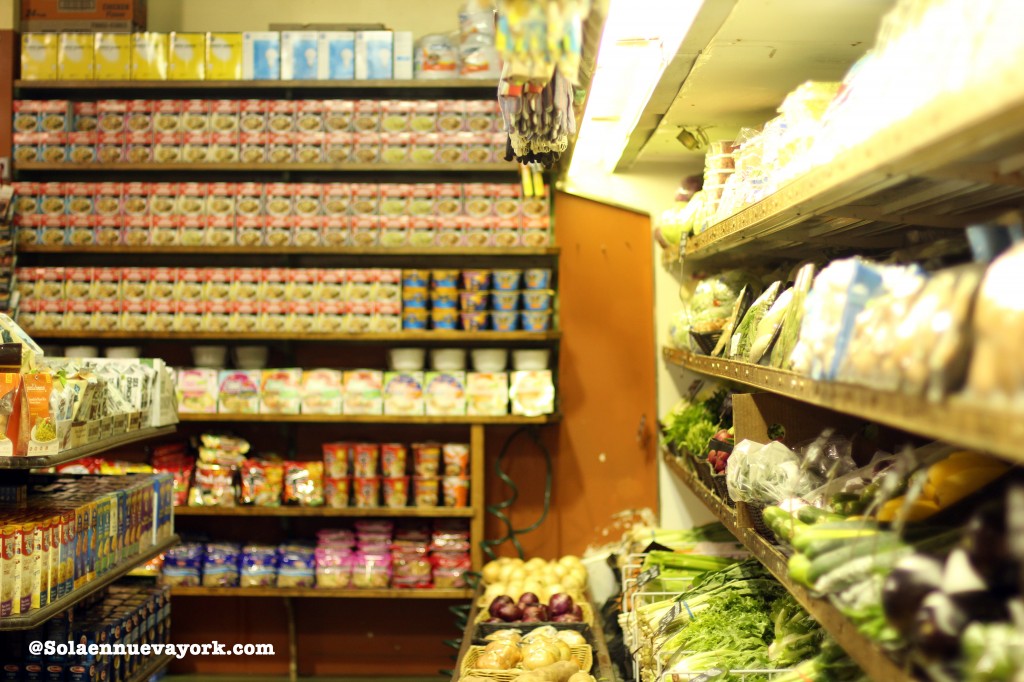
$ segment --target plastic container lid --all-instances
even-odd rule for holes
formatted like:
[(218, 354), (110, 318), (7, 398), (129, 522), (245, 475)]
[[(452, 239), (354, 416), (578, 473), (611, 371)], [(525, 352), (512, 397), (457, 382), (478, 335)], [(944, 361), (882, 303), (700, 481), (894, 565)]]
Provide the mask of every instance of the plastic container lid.
[(473, 368), (478, 372), (503, 372), (507, 368), (508, 362), (508, 349), (474, 349), (471, 351)]
[(434, 370), (441, 371), (464, 371), (466, 364), (466, 355), (464, 349), (458, 348), (440, 348), (431, 350), (431, 364)]
[(395, 349), (390, 349), (388, 353), (389, 367), (395, 371), (422, 371), (425, 366), (425, 349), (419, 348), (397, 348)]
[(513, 351), (513, 366), (516, 371), (531, 371), (548, 369), (550, 354), (549, 349), (524, 349)]

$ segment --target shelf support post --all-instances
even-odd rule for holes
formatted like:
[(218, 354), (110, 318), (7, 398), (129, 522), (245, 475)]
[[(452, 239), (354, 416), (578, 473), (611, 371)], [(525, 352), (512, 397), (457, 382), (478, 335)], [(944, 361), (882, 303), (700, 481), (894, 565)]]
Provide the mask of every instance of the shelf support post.
[(483, 560), (483, 552), (482, 543), (484, 539), (485, 503), (484, 487), (485, 473), (485, 427), (481, 424), (473, 424), (470, 428), (470, 468), (471, 484), (470, 488), (471, 504), (473, 511), (470, 530), (471, 542), (471, 557), (473, 570), (477, 572), (481, 571)]

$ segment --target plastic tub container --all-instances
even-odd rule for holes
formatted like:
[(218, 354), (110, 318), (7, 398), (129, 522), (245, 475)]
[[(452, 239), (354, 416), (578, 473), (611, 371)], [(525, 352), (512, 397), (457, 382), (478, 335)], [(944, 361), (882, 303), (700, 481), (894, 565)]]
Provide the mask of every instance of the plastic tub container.
[(402, 281), (403, 287), (418, 288), (426, 288), (430, 280), (430, 270), (403, 270), (402, 275)]
[(522, 270), (516, 269), (501, 269), (492, 271), (493, 289), (501, 291), (510, 291), (519, 289), (522, 274)]
[(505, 349), (498, 349), (488, 348), (486, 349), (473, 349), (471, 352), (472, 364), (475, 371), (492, 373), (505, 371), (508, 364), (508, 351)]
[(193, 362), (196, 367), (220, 369), (226, 367), (227, 361), (227, 347), (218, 345), (201, 345), (192, 347)]
[(436, 330), (456, 330), (458, 325), (458, 312), (453, 306), (452, 308), (445, 308), (435, 309), (431, 311), (432, 328)]
[(465, 291), (459, 294), (461, 312), (468, 313), (473, 313), (487, 310), (489, 297), (487, 291)]
[(409, 330), (426, 330), (428, 326), (429, 314), (426, 308), (404, 308), (402, 312), (402, 328)]
[(518, 330), (519, 313), (515, 311), (510, 311), (502, 312), (496, 311), (491, 313), (493, 331), (509, 332)]
[(233, 349), (234, 364), (239, 369), (252, 370), (265, 368), (267, 364), (268, 350), (267, 346), (240, 346)]
[(395, 371), (420, 371), (424, 369), (425, 365), (425, 349), (419, 348), (395, 348), (388, 351), (389, 361), (389, 367)]
[(500, 312), (512, 312), (518, 309), (520, 297), (520, 293), (518, 290), (506, 291), (501, 291), (495, 290), (491, 296), (493, 310)]
[(525, 288), (531, 290), (542, 290), (550, 288), (552, 277), (552, 270), (544, 268), (536, 268), (534, 269), (528, 269), (524, 271), (523, 279)]
[(466, 331), (482, 331), (487, 329), (488, 323), (489, 313), (485, 311), (480, 312), (462, 312), (461, 317), (462, 329)]
[(97, 346), (70, 346), (65, 348), (65, 356), (72, 358), (95, 358), (99, 356), (99, 352)]
[(431, 306), (434, 310), (443, 309), (454, 309), (458, 306), (459, 300), (458, 290), (454, 288), (446, 288), (444, 289), (435, 289), (431, 291)]
[(524, 310), (533, 312), (542, 311), (551, 311), (552, 303), (554, 292), (550, 290), (529, 290), (523, 292), (523, 306)]
[(491, 274), (489, 270), (463, 270), (462, 277), (463, 289), (470, 292), (485, 291), (490, 288), (490, 284)]
[(522, 349), (520, 350), (514, 350), (512, 354), (513, 360), (513, 367), (515, 371), (531, 371), (544, 370), (548, 369), (550, 354), (549, 349)]
[(431, 279), (432, 287), (437, 288), (449, 288), (454, 289), (458, 287), (459, 270), (451, 269), (436, 269), (431, 272)]
[(126, 346), (122, 347), (112, 347), (105, 349), (105, 356), (108, 358), (123, 359), (134, 359), (140, 357), (140, 348), (137, 346)]
[(433, 369), (437, 371), (464, 371), (466, 366), (466, 357), (465, 350), (460, 348), (439, 348), (431, 350), (430, 356)]

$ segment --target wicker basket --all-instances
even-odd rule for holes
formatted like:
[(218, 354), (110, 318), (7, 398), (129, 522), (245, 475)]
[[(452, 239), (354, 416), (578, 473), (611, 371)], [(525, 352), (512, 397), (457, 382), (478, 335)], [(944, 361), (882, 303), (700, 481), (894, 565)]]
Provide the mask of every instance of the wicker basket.
[(714, 487), (712, 469), (710, 465), (704, 460), (694, 460), (694, 462), (698, 477), (703, 484), (708, 490), (713, 491)]
[(595, 646), (594, 634), (591, 626), (585, 623), (476, 623), (472, 643), (487, 645), (487, 637), (497, 632), (505, 630), (515, 630), (525, 635), (541, 627), (550, 626), (555, 627), (559, 632), (570, 630), (580, 633), (591, 646)]
[[(482, 670), (474, 667), (476, 661), (485, 650), (484, 646), (470, 645), (462, 661), (460, 677), (472, 675), (502, 682), (512, 682), (520, 675), (524, 673), (523, 669), (518, 667), (508, 670)], [(570, 647), (573, 660), (579, 665), (581, 671), (590, 672), (593, 666), (593, 651), (589, 645), (578, 645)]]
[(759, 535), (772, 544), (778, 544), (777, 538), (764, 522), (763, 513), (765, 505), (757, 503), (744, 503), (750, 520), (751, 526)]
[(735, 501), (731, 498), (728, 492), (727, 481), (727, 476), (724, 474), (713, 474), (711, 477), (714, 490), (719, 497), (731, 507), (735, 507), (736, 505)]
[[(594, 626), (595, 620), (593, 607), (587, 601), (577, 601), (576, 603), (581, 607), (583, 623), (592, 627)], [(491, 617), (488, 610), (489, 604), (485, 605), (481, 605), (475, 621), (479, 625)], [(537, 625), (550, 625), (558, 627), (561, 623), (553, 622), (544, 622)], [(514, 627), (520, 623), (508, 623), (508, 625)]]

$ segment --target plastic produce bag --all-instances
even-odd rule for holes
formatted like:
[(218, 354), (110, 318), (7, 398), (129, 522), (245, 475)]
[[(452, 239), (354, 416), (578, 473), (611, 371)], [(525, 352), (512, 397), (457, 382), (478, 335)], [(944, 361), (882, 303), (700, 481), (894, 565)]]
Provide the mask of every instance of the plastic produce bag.
[(838, 434), (832, 429), (826, 429), (819, 437), (798, 448), (804, 470), (812, 473), (824, 481), (844, 476), (858, 468), (852, 457), (852, 442), (847, 438)]
[(750, 342), (748, 353), (745, 359), (750, 362), (757, 363), (761, 361), (776, 338), (782, 325), (793, 296), (793, 289), (789, 288), (782, 292), (775, 300), (758, 323), (753, 337)]
[(815, 488), (815, 479), (802, 469), (798, 455), (780, 442), (774, 441), (766, 445), (745, 439), (734, 447), (727, 469), (727, 484), (730, 496), (737, 501), (761, 504), (774, 504), (782, 500), (805, 495)]
[(771, 308), (781, 286), (781, 282), (775, 281), (753, 303), (734, 330), (731, 339), (729, 357), (747, 359), (760, 322)]
[(973, 325), (975, 344), (969, 372), (967, 389), (973, 396), (998, 403), (1021, 402), (1024, 397), (1024, 361), (1020, 354), (1020, 341), (1024, 336), (1024, 301), (1020, 295), (1021, 285), (1021, 273), (1024, 268), (1024, 244), (1012, 248), (994, 261), (985, 275), (974, 310)]
[(797, 344), (804, 315), (806, 299), (813, 283), (816, 270), (814, 264), (808, 263), (801, 267), (796, 276), (794, 285), (792, 289), (791, 300), (788, 306), (780, 329), (778, 338), (772, 350), (770, 365), (777, 368), (789, 369), (791, 356)]
[(750, 276), (740, 271), (729, 271), (717, 276), (707, 278), (699, 282), (689, 300), (691, 315), (691, 323), (693, 331), (699, 333), (709, 333), (722, 330), (728, 321), (736, 301), (744, 286), (750, 284)]

